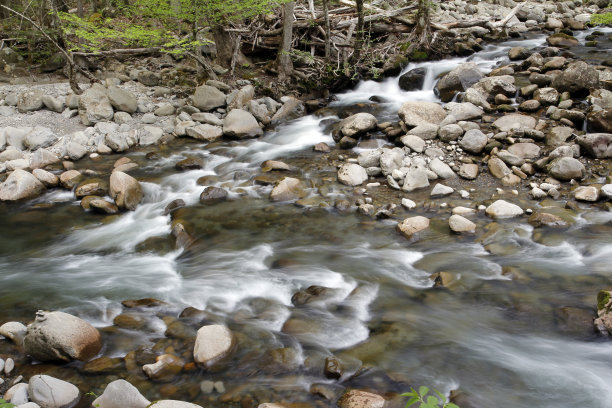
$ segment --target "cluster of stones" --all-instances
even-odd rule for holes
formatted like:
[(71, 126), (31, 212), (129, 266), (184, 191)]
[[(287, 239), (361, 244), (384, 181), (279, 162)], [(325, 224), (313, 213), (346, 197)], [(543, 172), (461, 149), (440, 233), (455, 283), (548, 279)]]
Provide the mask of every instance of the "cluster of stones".
[[(139, 368), (150, 380), (159, 383), (171, 382), (182, 372), (191, 372), (197, 366), (205, 370), (217, 368), (235, 354), (239, 345), (236, 334), (225, 325), (217, 324), (205, 325), (196, 330), (179, 319), (164, 319), (167, 325), (166, 337), (179, 339), (192, 347), (189, 356), (169, 348), (154, 356), (136, 357), (137, 352), (131, 352), (122, 359), (100, 356), (103, 346), (101, 332), (85, 321), (68, 313), (39, 311), (34, 321), (27, 326), (18, 322), (8, 322), (0, 326), (0, 335), (9, 340), (33, 360), (48, 363), (84, 362), (82, 369), (84, 373), (97, 373), (116, 366), (124, 359), (127, 370), (138, 370), (138, 361), (142, 358), (153, 362), (142, 364)], [(82, 405), (87, 398), (77, 386), (61, 379), (43, 374), (32, 375), (26, 382), (22, 376), (14, 376), (15, 365), (12, 359), (0, 360), (0, 372), (12, 377), (9, 383), (0, 382), (0, 390), (3, 399), (21, 408), (61, 408)], [(102, 408), (144, 408), (148, 407), (167, 408), (192, 408), (201, 406), (189, 402), (167, 399), (150, 402), (130, 381), (116, 380), (108, 384), (101, 395), (91, 402), (92, 406)], [(147, 323), (142, 311), (158, 310), (166, 303), (153, 299), (140, 299), (121, 302), (128, 310), (115, 317), (113, 325), (126, 329), (140, 329)], [(352, 407), (375, 408), (382, 407), (385, 400), (381, 395), (350, 389), (343, 395), (327, 390), (324, 386), (314, 387), (312, 393), (321, 393), (328, 398), (335, 398), (339, 405), (346, 408)], [(332, 289), (314, 286), (293, 295), (292, 302), (296, 305), (304, 305), (330, 295)], [(339, 360), (329, 356), (325, 361), (324, 375), (330, 379), (340, 379), (344, 371)], [(227, 393), (222, 381), (203, 380), (199, 387), (202, 394)], [(186, 308), (180, 316), (199, 316), (205, 312), (192, 308)], [(267, 403), (259, 405), (263, 408), (280, 407), (284, 405)], [(284, 361), (289, 356), (277, 356)]]
[[(211, 80), (196, 89), (189, 104), (178, 100), (154, 104), (147, 98), (139, 98), (125, 86), (121, 87), (121, 79), (110, 78), (101, 83), (96, 83), (79, 96), (72, 94), (62, 97), (53, 97), (36, 88), (17, 94), (5, 94), (3, 102), (9, 105), (2, 107), (11, 110), (10, 105), (17, 105), (18, 112), (27, 113), (43, 108), (62, 113), (64, 120), (78, 114), (82, 124), (88, 126), (85, 130), (61, 136), (44, 127), (12, 127), (0, 128), (0, 172), (10, 172), (0, 187), (0, 201), (15, 201), (32, 199), (57, 186), (73, 190), (78, 199), (87, 198), (81, 203), (84, 208), (111, 215), (121, 210), (133, 210), (142, 198), (142, 189), (138, 182), (126, 173), (138, 166), (124, 158), (116, 162), (109, 181), (103, 181), (92, 170), (78, 171), (72, 162), (87, 156), (96, 160), (100, 154), (123, 152), (134, 146), (149, 146), (168, 142), (177, 137), (188, 137), (205, 142), (211, 142), (223, 137), (241, 139), (261, 136), (264, 129), (305, 114), (305, 103), (291, 97), (282, 97), (280, 103), (269, 97), (254, 99), (254, 87), (246, 81), (238, 81), (243, 87), (233, 90), (222, 82)], [(162, 96), (170, 90), (156, 89), (152, 94)], [(189, 163), (181, 163), (177, 167), (182, 170), (189, 168)], [(154, 84), (150, 81), (142, 81), (142, 75), (136, 76), (141, 83)]]

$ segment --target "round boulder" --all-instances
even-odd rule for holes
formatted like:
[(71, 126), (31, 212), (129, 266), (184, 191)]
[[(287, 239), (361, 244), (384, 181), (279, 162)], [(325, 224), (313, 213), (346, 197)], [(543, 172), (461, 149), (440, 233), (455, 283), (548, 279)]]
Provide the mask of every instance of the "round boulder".
[(399, 116), (408, 127), (415, 127), (420, 125), (429, 124), (439, 125), (447, 116), (446, 112), (438, 103), (428, 102), (405, 102), (401, 107), (398, 113)]
[(136, 206), (139, 204), (143, 197), (143, 193), (141, 185), (136, 179), (125, 173), (120, 171), (115, 171), (111, 174), (110, 181), (109, 194), (115, 201), (115, 202), (120, 209), (135, 210)]
[(363, 134), (375, 128), (377, 124), (376, 118), (371, 114), (362, 112), (350, 116), (341, 121), (340, 125), (340, 129), (343, 135), (350, 137), (355, 137)]
[(214, 87), (206, 85), (201, 85), (203, 86), (198, 87), (192, 97), (192, 101), (194, 106), (203, 111), (209, 111), (225, 105), (226, 101), (226, 95), (218, 89)]
[(44, 193), (46, 189), (44, 185), (32, 174), (24, 170), (17, 169), (13, 171), (8, 177), (4, 183), (0, 184), (0, 201), (15, 201), (32, 199)]
[(34, 322), (29, 325), (24, 341), (25, 353), (40, 361), (69, 361), (73, 359), (85, 361), (98, 354), (102, 346), (101, 337), (99, 331), (82, 319), (66, 313), (57, 311), (52, 312), (38, 311)]
[(70, 408), (74, 406), (79, 402), (80, 396), (80, 391), (75, 385), (46, 375), (36, 375), (30, 378), (28, 390), (29, 396), (32, 401), (45, 408)]
[(351, 186), (355, 186), (360, 185), (368, 179), (367, 173), (365, 169), (359, 165), (354, 163), (348, 163), (342, 165), (338, 171), (338, 181), (343, 184)]
[(549, 166), (548, 170), (550, 175), (555, 178), (562, 181), (569, 181), (573, 179), (580, 179), (585, 176), (586, 171), (585, 167), (581, 162), (574, 158), (570, 157), (560, 157), (562, 158), (555, 159)]
[(487, 144), (488, 140), (487, 136), (478, 129), (470, 129), (465, 133), (463, 138), (458, 142), (462, 149), (469, 153), (476, 154), (480, 154), (483, 150)]
[(234, 138), (241, 139), (258, 137), (264, 134), (263, 132), (254, 116), (250, 113), (241, 109), (234, 109), (225, 117), (223, 127), (223, 134), (229, 137)]
[(436, 85), (435, 89), (443, 102), (450, 102), (456, 93), (465, 91), (473, 85), (483, 78), (483, 74), (475, 63), (465, 63), (458, 66), (442, 77)]
[(523, 211), (520, 207), (516, 205), (503, 200), (497, 200), (492, 204), (487, 207), (485, 211), (487, 215), (493, 218), (497, 219), (506, 218), (510, 218), (522, 215)]
[(405, 91), (409, 91), (422, 90), (423, 86), (427, 72), (425, 68), (420, 67), (411, 70), (405, 73), (399, 77), (399, 87)]

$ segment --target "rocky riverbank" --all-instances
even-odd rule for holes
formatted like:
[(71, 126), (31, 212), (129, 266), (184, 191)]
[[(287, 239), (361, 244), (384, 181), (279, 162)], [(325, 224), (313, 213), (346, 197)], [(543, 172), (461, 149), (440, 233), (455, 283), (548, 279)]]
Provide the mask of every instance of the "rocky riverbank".
[[(259, 196), (267, 196), (274, 205), (294, 204), (308, 212), (322, 208), (343, 214), (356, 211), (364, 224), (380, 219), (380, 226), (415, 243), (433, 228), (458, 241), (469, 235), (494, 255), (510, 250), (503, 235), (505, 219), (523, 219), (537, 229), (565, 229), (589, 211), (610, 211), (612, 138), (610, 126), (612, 113), (611, 70), (608, 65), (582, 62), (570, 51), (576, 40), (566, 34), (548, 36), (548, 46), (535, 50), (512, 48), (508, 62), (487, 73), (472, 63), (464, 63), (442, 77), (435, 87), (443, 103), (407, 101), (392, 120), (377, 119), (386, 95), (349, 107), (325, 106), (328, 100), (260, 97), (248, 80), (229, 84), (209, 80), (188, 95), (160, 86), (164, 76), (148, 70), (120, 68), (79, 97), (70, 93), (66, 85), (14, 85), (1, 88), (0, 127), (1, 199), (14, 207), (59, 188), (71, 192), (88, 214), (112, 215), (137, 209), (146, 195), (142, 183), (134, 175), (140, 165), (125, 155), (137, 150), (152, 158), (182, 142), (221, 146), (260, 136), (266, 131), (312, 111), (325, 119), (325, 133), (331, 133), (336, 144), (317, 144), (309, 162), (287, 158), (263, 162), (259, 173), (250, 174), (244, 186), (219, 185), (212, 175), (201, 178), (201, 206), (245, 198), (244, 188), (254, 186)], [(360, 350), (335, 356), (307, 350), (310, 359), (303, 361), (300, 347), (256, 347), (271, 340), (252, 328), (232, 329), (212, 311), (175, 307), (153, 299), (127, 300), (111, 326), (98, 330), (85, 321), (61, 312), (41, 312), (27, 328), (24, 322), (9, 322), (0, 327), (0, 334), (12, 342), (3, 341), (3, 380), (0, 387), (5, 399), (25, 408), (56, 406), (145, 407), (156, 397), (155, 407), (191, 407), (199, 405), (167, 399), (187, 393), (192, 401), (255, 406), (272, 400), (286, 407), (297, 401), (280, 401), (278, 390), (245, 390), (214, 378), (231, 361), (244, 373), (294, 372), (299, 364), (316, 379), (308, 390), (323, 407), (337, 403), (344, 407), (374, 407), (402, 405), (396, 391), (410, 387), (406, 377), (383, 377), (393, 391), (380, 395), (358, 390), (360, 374), (369, 369), (353, 356), (378, 355), (369, 342)], [(293, 294), (294, 314), (282, 324), (281, 335), (304, 341), (318, 326), (298, 313), (335, 296), (333, 288), (310, 286)], [(202, 244), (202, 233), (191, 226), (190, 207), (179, 199), (165, 208), (172, 221), (175, 245), (189, 252)], [(106, 351), (123, 330), (152, 332), (161, 324), (164, 330), (151, 348), (131, 344), (128, 355), (117, 356)], [(381, 345), (401, 341), (410, 336), (391, 325), (373, 333)], [(452, 289), (458, 277), (440, 270), (430, 276), (432, 287)], [(203, 164), (195, 157), (175, 161), (176, 172), (199, 169)], [(177, 382), (203, 373), (211, 374), (203, 381), (191, 381), (184, 391)], [(566, 30), (564, 23), (553, 15), (544, 22), (551, 29)], [(97, 398), (85, 395), (91, 385), (79, 378), (93, 375)], [(573, 19), (584, 11), (573, 2), (563, 2)], [(236, 325), (258, 316), (243, 312), (232, 316)], [(593, 330), (592, 319), (580, 317), (582, 331)], [(274, 305), (261, 304), (253, 309), (274, 314)], [(522, 279), (520, 270), (505, 270), (505, 277)], [(408, 72), (408, 85), (419, 82), (419, 72)], [(538, 7), (520, 23), (539, 20)], [(364, 296), (357, 287), (346, 299)], [(596, 326), (605, 333), (605, 324), (599, 321)], [(46, 363), (33, 366), (32, 359)], [(593, 33), (595, 40), (606, 35)]]

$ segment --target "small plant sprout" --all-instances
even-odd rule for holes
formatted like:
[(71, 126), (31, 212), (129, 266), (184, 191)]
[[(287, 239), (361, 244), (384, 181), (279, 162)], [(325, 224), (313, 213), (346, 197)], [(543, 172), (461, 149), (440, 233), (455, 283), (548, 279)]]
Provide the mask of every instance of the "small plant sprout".
[(460, 408), (457, 405), (447, 400), (447, 398), (440, 392), (434, 389), (433, 392), (438, 395), (428, 395), (430, 389), (425, 386), (420, 386), (418, 392), (413, 388), (411, 388), (411, 392), (401, 394), (401, 396), (409, 397), (405, 407), (407, 408), (419, 402), (418, 408)]

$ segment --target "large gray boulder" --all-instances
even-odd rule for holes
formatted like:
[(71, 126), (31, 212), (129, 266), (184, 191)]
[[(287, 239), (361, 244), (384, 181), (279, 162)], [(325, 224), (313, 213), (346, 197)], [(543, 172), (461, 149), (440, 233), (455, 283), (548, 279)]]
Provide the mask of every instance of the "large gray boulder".
[(448, 112), (448, 114), (453, 116), (457, 121), (466, 121), (481, 118), (484, 113), (483, 109), (469, 102), (459, 103), (454, 102), (450, 102), (444, 107)]
[(264, 134), (263, 132), (254, 116), (250, 113), (241, 109), (234, 109), (225, 117), (223, 127), (223, 134), (231, 138), (241, 139), (258, 137)]
[(151, 403), (145, 397), (141, 395), (137, 388), (128, 382), (122, 379), (116, 380), (108, 384), (103, 393), (92, 403), (93, 407), (102, 408), (146, 408)]
[(465, 63), (458, 66), (441, 78), (436, 85), (435, 89), (443, 102), (450, 102), (456, 93), (465, 91), (485, 76), (483, 74), (479, 69), (475, 63)]
[(163, 129), (159, 127), (155, 126), (143, 126), (143, 128), (138, 131), (138, 138), (140, 146), (146, 146), (155, 145), (159, 143), (163, 136)]
[(23, 347), (23, 342), (27, 331), (27, 327), (19, 322), (5, 322), (0, 328), (0, 335), (10, 339), (16, 344)]
[(197, 333), (193, 354), (196, 363), (207, 365), (212, 363), (228, 355), (234, 346), (235, 340), (233, 333), (224, 325), (208, 325), (200, 328)]
[(514, 84), (515, 80), (513, 76), (507, 75), (487, 77), (482, 79), (472, 87), (475, 90), (485, 98), (487, 102), (493, 102), (496, 95), (501, 94), (512, 98), (516, 92), (516, 88)]
[(42, 109), (43, 105), (44, 105), (42, 99), (44, 94), (41, 90), (37, 89), (31, 89), (31, 90), (24, 92), (19, 95), (17, 106), (19, 113), (25, 113)]
[(413, 91), (422, 89), (426, 77), (427, 71), (424, 67), (418, 67), (420, 68), (415, 68), (403, 74), (399, 78), (399, 87), (406, 91)]
[(601, 159), (606, 158), (612, 158), (612, 134), (608, 133), (591, 133), (577, 138), (577, 143), (593, 157)]
[(38, 311), (34, 322), (29, 325), (24, 341), (25, 353), (40, 361), (69, 361), (73, 359), (85, 361), (91, 359), (100, 351), (102, 344), (100, 333), (95, 328), (85, 321), (75, 316), (62, 312), (56, 311), (52, 312)]
[(7, 178), (4, 183), (0, 184), (0, 201), (15, 201), (32, 199), (39, 196), (45, 192), (46, 188), (36, 177), (27, 171), (18, 169), (13, 171)]
[(222, 137), (223, 133), (223, 129), (221, 127), (204, 123), (202, 124), (186, 128), (186, 134), (194, 139), (199, 140), (210, 142), (217, 140)]
[(32, 151), (42, 148), (48, 147), (57, 142), (58, 136), (49, 129), (45, 127), (37, 126), (24, 136), (23, 144)]
[(504, 133), (513, 129), (534, 129), (536, 125), (536, 119), (532, 117), (527, 115), (517, 114), (508, 114), (497, 119), (492, 125)]
[(194, 106), (204, 111), (209, 111), (225, 105), (226, 101), (226, 95), (218, 89), (214, 87), (206, 85), (201, 85), (203, 86), (198, 87), (192, 97), (192, 101)]
[(84, 125), (89, 126), (99, 122), (112, 121), (114, 115), (114, 111), (107, 94), (107, 90), (103, 85), (96, 83), (86, 90), (84, 92), (79, 99), (79, 117)]
[(239, 109), (246, 109), (248, 103), (253, 99), (255, 91), (254, 87), (251, 85), (247, 85), (242, 88), (232, 95), (231, 100), (229, 95), (226, 100), (228, 106), (228, 110)]
[(122, 89), (116, 86), (109, 87), (107, 92), (108, 98), (111, 104), (116, 110), (126, 112), (131, 114), (137, 111), (138, 105), (137, 99), (135, 95), (131, 92), (127, 90)]
[(559, 75), (554, 78), (551, 86), (561, 92), (567, 91), (573, 93), (585, 92), (592, 88), (598, 88), (599, 84), (599, 72), (592, 66), (583, 61), (577, 61), (568, 65), (568, 67)]
[(380, 166), (382, 173), (386, 176), (390, 174), (395, 170), (399, 169), (402, 165), (404, 157), (404, 151), (400, 148), (396, 148), (390, 149), (384, 148), (380, 157)]
[(403, 191), (408, 192), (427, 187), (429, 186), (429, 181), (426, 170), (421, 168), (414, 167), (410, 168), (406, 174), (402, 188)]
[(35, 375), (30, 378), (28, 392), (31, 400), (43, 408), (72, 408), (80, 401), (80, 390), (74, 385), (65, 381), (46, 375)]
[(430, 124), (439, 125), (447, 115), (445, 110), (437, 103), (429, 102), (405, 102), (399, 110), (398, 115), (408, 127), (415, 127), (421, 125)]
[(462, 149), (469, 153), (476, 154), (480, 154), (483, 150), (487, 144), (488, 140), (487, 136), (478, 129), (470, 129), (465, 133), (463, 138), (458, 142)]
[(340, 130), (344, 136), (352, 137), (356, 137), (376, 128), (377, 122), (376, 118), (371, 114), (362, 112), (350, 116), (344, 119), (340, 123)]
[(271, 119), (270, 123), (272, 127), (274, 127), (282, 123), (304, 116), (306, 112), (305, 104), (301, 101), (295, 98), (291, 97), (277, 110)]
[(139, 204), (143, 197), (143, 193), (141, 185), (135, 178), (121, 171), (113, 171), (110, 178), (109, 191), (110, 197), (114, 199), (117, 206), (122, 209), (135, 210), (136, 206)]
[(556, 159), (549, 165), (548, 170), (550, 175), (555, 178), (562, 181), (569, 181), (573, 179), (580, 179), (584, 177), (586, 173), (586, 169), (582, 163), (576, 159), (571, 157), (563, 157)]
[(338, 171), (338, 181), (343, 184), (351, 186), (355, 186), (360, 185), (368, 179), (367, 173), (365, 169), (359, 165), (354, 163), (348, 163), (341, 166)]

